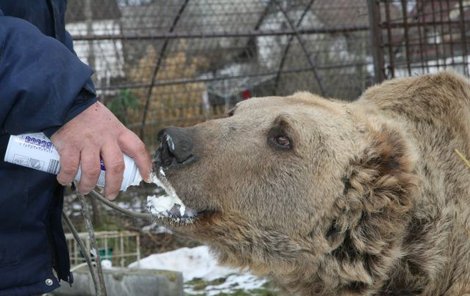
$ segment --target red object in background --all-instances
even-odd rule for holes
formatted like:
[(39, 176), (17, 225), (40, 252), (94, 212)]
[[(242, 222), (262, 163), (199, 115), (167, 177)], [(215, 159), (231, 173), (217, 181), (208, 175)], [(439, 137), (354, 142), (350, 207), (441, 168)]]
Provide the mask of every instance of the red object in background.
[(242, 94), (242, 98), (243, 100), (250, 99), (252, 96), (252, 94), (250, 90), (249, 89), (245, 89), (247, 90), (242, 91), (241, 96)]

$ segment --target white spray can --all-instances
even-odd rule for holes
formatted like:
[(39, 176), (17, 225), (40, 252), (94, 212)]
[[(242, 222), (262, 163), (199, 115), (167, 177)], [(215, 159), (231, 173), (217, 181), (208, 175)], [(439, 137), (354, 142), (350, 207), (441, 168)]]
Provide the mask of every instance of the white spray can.
[[(31, 134), (12, 135), (9, 140), (4, 159), (4, 161), (26, 167), (57, 175), (60, 169), (60, 157), (58, 153), (50, 139), (42, 133), (35, 133)], [(125, 191), (130, 185), (138, 185), (142, 179), (135, 163), (132, 158), (124, 155), (125, 168), (121, 187), (120, 191)], [(101, 163), (101, 170), (97, 185), (104, 188), (105, 182), (105, 168), (102, 160)], [(78, 182), (80, 180), (81, 172), (79, 169), (75, 178)]]

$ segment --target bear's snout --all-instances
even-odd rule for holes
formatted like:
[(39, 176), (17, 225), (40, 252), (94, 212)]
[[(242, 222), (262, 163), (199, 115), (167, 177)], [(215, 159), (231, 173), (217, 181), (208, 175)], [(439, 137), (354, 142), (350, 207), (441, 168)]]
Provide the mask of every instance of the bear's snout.
[(155, 165), (158, 167), (162, 167), (167, 168), (176, 165), (183, 165), (191, 163), (196, 159), (193, 153), (193, 144), (192, 139), (187, 130), (183, 128), (170, 127), (162, 130), (158, 133), (158, 138), (160, 145), (156, 152)]

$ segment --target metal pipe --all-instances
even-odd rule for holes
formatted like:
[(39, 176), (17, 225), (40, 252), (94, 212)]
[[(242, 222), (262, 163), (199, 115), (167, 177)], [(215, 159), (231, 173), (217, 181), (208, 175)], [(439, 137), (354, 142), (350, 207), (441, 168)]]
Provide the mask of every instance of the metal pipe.
[(374, 82), (379, 83), (385, 80), (385, 73), (384, 64), (385, 66), (382, 33), (381, 20), (379, 3), (375, 0), (368, 0), (369, 24), (370, 31), (371, 49), (370, 47), (372, 53), (374, 66)]
[[(421, 25), (422, 23), (422, 18), (423, 16), (419, 13), (424, 12), (424, 7), (423, 2), (418, 2), (416, 5), (416, 13), (415, 17), (416, 21), (419, 26), (417, 27), (418, 31), (419, 49), (420, 60), (422, 72), (429, 72), (429, 69), (427, 65), (427, 61), (425, 64), (424, 55), (424, 49), (423, 42), (425, 42), (426, 38), (426, 32), (425, 27)], [(424, 35), (422, 32), (423, 27), (424, 29)]]
[(228, 32), (224, 31), (216, 32), (157, 32), (156, 29), (149, 34), (132, 34), (134, 35), (116, 34), (90, 35), (74, 35), (72, 40), (76, 41), (123, 40), (157, 40), (164, 39), (162, 40), (181, 39), (198, 39), (221, 38), (231, 38), (248, 37), (271, 36), (293, 35), (300, 34), (331, 34), (364, 31), (369, 30), (369, 26), (352, 26), (350, 27), (315, 28), (307, 28), (295, 30), (286, 29), (282, 30), (253, 30), (241, 32)]
[(91, 253), (95, 252), (96, 273), (98, 282), (98, 287), (96, 295), (99, 296), (107, 296), (107, 292), (104, 280), (103, 269), (102, 271), (101, 260), (95, 237), (94, 229), (91, 221), (91, 217), (85, 197), (81, 194), (77, 194), (81, 203), (81, 208), (86, 228), (89, 234), (90, 250)]
[[(226, 80), (246, 78), (259, 77), (275, 75), (278, 71), (273, 71), (269, 72), (266, 72), (250, 74), (227, 76), (223, 76), (211, 78), (194, 78), (182, 79), (166, 80), (156, 81), (153, 85), (153, 87), (184, 84), (206, 82), (210, 82)], [(151, 84), (145, 83), (130, 83), (118, 85), (108, 86), (100, 88), (97, 88), (97, 90), (115, 90), (125, 88), (133, 89), (140, 88), (146, 88), (151, 86)], [(370, 64), (364, 63), (349, 63), (351, 64), (346, 64), (326, 66), (319, 66), (316, 68), (323, 70), (337, 69), (362, 66), (366, 66)], [(310, 67), (306, 68), (300, 68), (284, 70), (283, 69), (282, 73), (295, 73), (312, 71)]]
[(409, 37), (408, 15), (407, 8), (407, 0), (401, 0), (402, 9), (403, 17), (404, 38), (405, 40), (405, 49), (407, 65), (408, 75), (411, 75), (411, 69), (410, 65), (411, 63), (410, 56)]
[(94, 286), (96, 295), (100, 295), (100, 290), (99, 277), (96, 272), (96, 271), (89, 254), (89, 250), (88, 250), (83, 243), (82, 239), (80, 237), (78, 232), (68, 216), (63, 209), (62, 214), (62, 216), (66, 225), (67, 225), (79, 247), (86, 262), (90, 271), (91, 276)]
[[(466, 28), (465, 11), (463, 5), (463, 1), (461, 0), (459, 2), (459, 8), (460, 16), (459, 20), (462, 43), (463, 47), (462, 49), (463, 53), (462, 55), (464, 63), (468, 65), (468, 51), (466, 37)], [(465, 68), (464, 66), (464, 74), (468, 76), (469, 74), (469, 70), (467, 65)]]

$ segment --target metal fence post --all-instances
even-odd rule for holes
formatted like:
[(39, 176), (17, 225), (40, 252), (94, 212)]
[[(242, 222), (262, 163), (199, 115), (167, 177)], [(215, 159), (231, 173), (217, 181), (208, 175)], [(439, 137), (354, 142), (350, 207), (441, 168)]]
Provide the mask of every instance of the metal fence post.
[(370, 48), (372, 55), (373, 59), (374, 71), (374, 82), (379, 83), (385, 80), (385, 76), (384, 67), (385, 63), (384, 58), (384, 54), (382, 38), (380, 14), (380, 7), (379, 0), (368, 0), (369, 29), (370, 38), (371, 42)]

